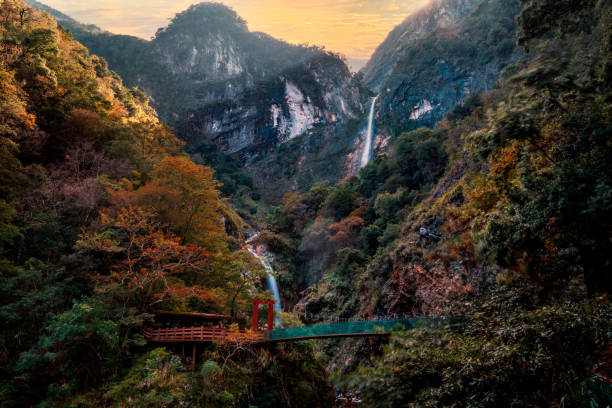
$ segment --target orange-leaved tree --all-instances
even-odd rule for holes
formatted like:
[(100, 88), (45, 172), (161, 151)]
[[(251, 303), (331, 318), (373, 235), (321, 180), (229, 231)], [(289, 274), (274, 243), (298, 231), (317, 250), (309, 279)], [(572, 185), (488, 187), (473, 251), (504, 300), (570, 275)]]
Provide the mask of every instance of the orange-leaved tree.
[(212, 169), (197, 165), (185, 157), (165, 157), (152, 171), (144, 184), (132, 181), (109, 190), (109, 201), (111, 205), (102, 213), (100, 228), (93, 232), (83, 234), (78, 244), (82, 248), (105, 254), (111, 269), (102, 268), (96, 277), (98, 289), (109, 290), (113, 288), (125, 290), (134, 300), (133, 304), (142, 310), (158, 307), (165, 301), (165, 307), (182, 307), (194, 301), (202, 307), (213, 300), (213, 291), (217, 297), (215, 303), (224, 304), (228, 275), (218, 264), (231, 257), (227, 245), (228, 238), (224, 232), (218, 186)]
[(181, 244), (192, 243), (197, 244), (210, 251), (218, 251), (223, 245), (223, 219), (220, 212), (221, 202), (219, 198), (220, 193), (218, 189), (220, 185), (214, 178), (214, 170), (208, 167), (198, 165), (185, 157), (168, 157), (156, 166), (151, 176), (152, 180), (139, 189), (130, 189), (111, 192), (111, 202), (118, 208), (124, 208), (128, 206), (137, 206), (153, 213), (158, 223), (180, 237)]
[(159, 228), (159, 224), (154, 219), (154, 214), (141, 208), (128, 207), (120, 209), (115, 216), (102, 215), (102, 232), (83, 234), (77, 244), (80, 249), (85, 249), (108, 256), (112, 263), (110, 273), (94, 275), (98, 291), (108, 291), (117, 290), (127, 295), (130, 304), (143, 311), (165, 302), (183, 302), (193, 299), (208, 302), (214, 299), (212, 293), (199, 286), (190, 286), (185, 284), (181, 277), (188, 275), (206, 273), (208, 261), (213, 255), (195, 244), (181, 244), (180, 238)]

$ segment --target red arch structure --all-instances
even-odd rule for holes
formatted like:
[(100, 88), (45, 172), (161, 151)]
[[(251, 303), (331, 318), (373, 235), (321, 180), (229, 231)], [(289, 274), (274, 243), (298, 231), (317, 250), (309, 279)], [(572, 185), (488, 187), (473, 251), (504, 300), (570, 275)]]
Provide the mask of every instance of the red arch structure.
[(269, 331), (273, 330), (274, 308), (275, 301), (271, 300), (253, 299), (253, 304), (252, 325), (252, 329), (254, 332), (258, 330), (258, 313), (259, 305), (262, 304), (268, 305), (268, 311), (267, 330)]

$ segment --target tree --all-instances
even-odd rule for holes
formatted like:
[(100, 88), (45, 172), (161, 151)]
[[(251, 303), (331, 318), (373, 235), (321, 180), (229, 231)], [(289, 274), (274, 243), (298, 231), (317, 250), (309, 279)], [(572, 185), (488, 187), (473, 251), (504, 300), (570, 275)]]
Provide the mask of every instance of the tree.
[(185, 157), (167, 157), (152, 171), (152, 181), (141, 188), (136, 190), (119, 190), (111, 193), (111, 200), (117, 208), (124, 208), (130, 206), (138, 206), (145, 209), (155, 216), (160, 225), (166, 227), (181, 238), (181, 244), (192, 243), (200, 245), (210, 250), (219, 249), (221, 242), (219, 236), (222, 231), (222, 219), (220, 215), (219, 184), (213, 177), (214, 172), (211, 168), (197, 165)]
[(402, 134), (395, 143), (395, 160), (398, 167), (406, 179), (408, 188), (417, 189), (423, 185), (435, 182), (444, 172), (448, 156), (442, 144), (445, 137), (444, 133), (440, 131), (434, 131), (427, 129), (421, 129)]
[(519, 44), (527, 47), (531, 40), (541, 37), (550, 31), (559, 34), (564, 34), (574, 32), (580, 29), (589, 29), (588, 24), (582, 18), (584, 14), (595, 6), (596, 0), (521, 0), (523, 9), (517, 20), (520, 28), (518, 39)]
[(351, 214), (340, 222), (329, 225), (327, 228), (330, 234), (329, 241), (339, 248), (340, 248), (356, 244), (359, 238), (359, 234), (365, 222), (361, 217)]
[(0, 19), (5, 26), (12, 22), (16, 20), (19, 15), (18, 10), (14, 2), (10, 0), (4, 0), (0, 5)]
[(13, 245), (17, 239), (22, 239), (23, 236), (20, 230), (12, 222), (17, 213), (15, 209), (6, 202), (0, 199), (0, 255), (4, 254), (7, 248)]
[(59, 53), (58, 36), (57, 32), (51, 29), (37, 28), (32, 31), (23, 41), (24, 46), (30, 53), (37, 54), (44, 58), (49, 58), (55, 56)]
[(355, 207), (356, 193), (350, 189), (345, 187), (332, 191), (327, 197), (324, 204), (327, 213), (332, 216), (337, 220), (339, 220), (347, 216)]
[(123, 290), (139, 310), (148, 310), (162, 302), (183, 301), (194, 298), (207, 302), (214, 298), (212, 293), (197, 286), (186, 286), (179, 278), (185, 274), (202, 274), (208, 272), (207, 262), (213, 255), (193, 244), (182, 245), (179, 238), (158, 229), (151, 213), (139, 208), (129, 207), (121, 210), (115, 217), (102, 216), (102, 222), (106, 229), (96, 234), (83, 234), (77, 244), (78, 248), (92, 251), (112, 257), (119, 255), (120, 261), (113, 264), (109, 274), (100, 274), (94, 277), (99, 290), (107, 291), (116, 288)]

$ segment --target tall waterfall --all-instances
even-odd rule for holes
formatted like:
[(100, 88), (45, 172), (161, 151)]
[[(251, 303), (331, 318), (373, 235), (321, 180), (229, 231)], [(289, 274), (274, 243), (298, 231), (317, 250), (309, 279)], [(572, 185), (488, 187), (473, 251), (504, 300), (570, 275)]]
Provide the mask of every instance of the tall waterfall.
[(274, 271), (272, 267), (266, 258), (256, 253), (254, 249), (248, 247), (248, 250), (253, 256), (257, 258), (265, 269), (267, 273), (267, 284), (268, 288), (272, 293), (275, 300), (274, 308), (275, 310), (275, 324), (278, 325), (281, 323), (280, 314), (282, 311), (279, 289), (278, 288), (277, 282), (274, 276)]
[(378, 96), (377, 96), (372, 99), (369, 115), (367, 131), (365, 144), (363, 150), (360, 164), (360, 168), (362, 168), (368, 164), (372, 160), (373, 154), (373, 150), (374, 140), (373, 142), (374, 134), (374, 126), (375, 106)]

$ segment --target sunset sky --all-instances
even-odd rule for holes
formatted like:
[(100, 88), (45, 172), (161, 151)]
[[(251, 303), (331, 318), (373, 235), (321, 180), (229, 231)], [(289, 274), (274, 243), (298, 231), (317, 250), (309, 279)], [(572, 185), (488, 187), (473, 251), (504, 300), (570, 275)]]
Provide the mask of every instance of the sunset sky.
[[(262, 31), (281, 39), (294, 43), (309, 43), (315, 45), (323, 45), (328, 49), (345, 54), (350, 60), (366, 60), (394, 26), (426, 4), (430, 0), (222, 0), (221, 2), (235, 9), (248, 23), (251, 31)], [(67, 14), (83, 23), (95, 24), (114, 33), (129, 34), (148, 39), (154, 34), (157, 28), (167, 25), (170, 18), (198, 0), (41, 0), (42, 2)]]

